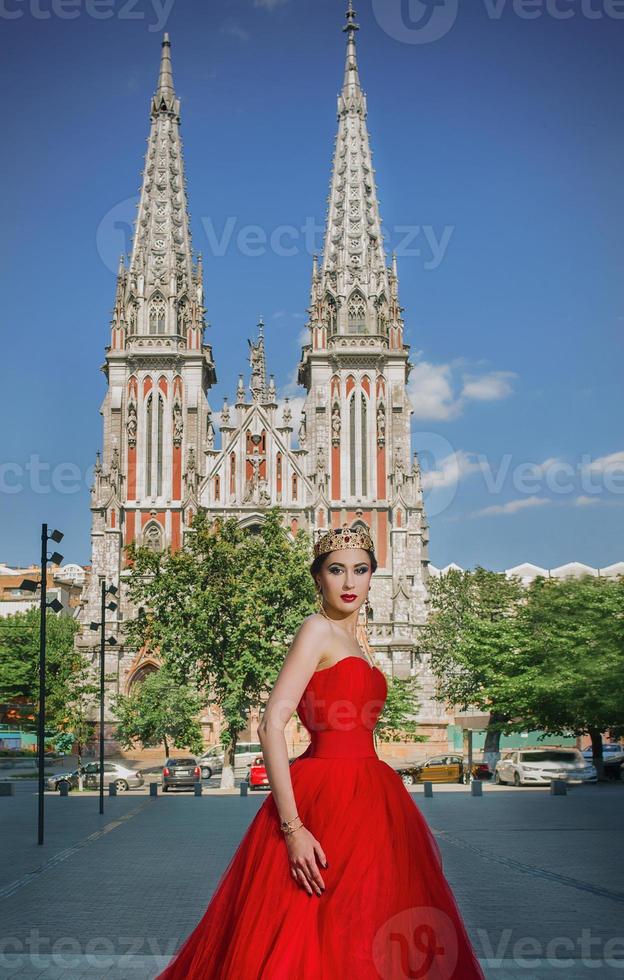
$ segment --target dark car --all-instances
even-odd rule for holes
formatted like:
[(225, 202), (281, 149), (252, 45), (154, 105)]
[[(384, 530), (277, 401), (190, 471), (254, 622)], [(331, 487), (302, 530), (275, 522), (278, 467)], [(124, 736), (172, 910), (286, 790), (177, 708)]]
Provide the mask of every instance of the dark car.
[[(451, 754), (446, 754), (433, 757), (425, 761), (402, 767), (396, 770), (401, 777), (405, 785), (409, 786), (427, 781), (438, 782), (464, 783), (468, 781), (468, 763), (461, 755)], [(472, 762), (472, 779), (490, 779), (492, 774), (487, 764), (483, 762)]]
[(191, 757), (182, 757), (180, 758), (170, 758), (166, 762), (162, 772), (162, 788), (163, 792), (167, 792), (170, 787), (187, 787), (194, 788), (195, 784), (201, 777), (201, 770), (195, 758)]

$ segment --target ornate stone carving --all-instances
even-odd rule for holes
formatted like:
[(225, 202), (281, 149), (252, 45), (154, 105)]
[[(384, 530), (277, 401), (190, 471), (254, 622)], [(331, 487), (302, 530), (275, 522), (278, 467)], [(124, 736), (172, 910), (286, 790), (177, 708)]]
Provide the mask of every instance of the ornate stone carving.
[(181, 403), (177, 397), (174, 402), (172, 411), (173, 425), (173, 445), (178, 447), (182, 444), (183, 428), (183, 416)]
[(126, 427), (128, 443), (129, 447), (133, 448), (136, 446), (137, 426), (137, 414), (136, 403), (132, 397), (128, 403)]
[(332, 430), (332, 445), (336, 446), (340, 444), (341, 422), (341, 412), (339, 403), (335, 402), (332, 408), (331, 422)]

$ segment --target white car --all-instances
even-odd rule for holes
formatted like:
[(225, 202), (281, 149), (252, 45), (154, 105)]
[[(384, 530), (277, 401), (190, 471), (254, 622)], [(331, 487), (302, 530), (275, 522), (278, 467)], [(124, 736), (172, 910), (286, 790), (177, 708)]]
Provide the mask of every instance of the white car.
[(573, 747), (554, 747), (552, 748), (531, 748), (506, 752), (496, 763), (494, 778), (495, 783), (500, 784), (508, 783), (516, 786), (529, 785), (545, 785), (550, 783), (552, 779), (562, 779), (569, 783), (597, 782), (597, 772), (594, 766), (586, 760), (578, 749)]

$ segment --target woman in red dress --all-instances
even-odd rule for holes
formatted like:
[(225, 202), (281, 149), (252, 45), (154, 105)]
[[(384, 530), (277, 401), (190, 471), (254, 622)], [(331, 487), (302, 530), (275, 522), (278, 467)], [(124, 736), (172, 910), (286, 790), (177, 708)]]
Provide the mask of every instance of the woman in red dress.
[[(370, 532), (359, 523), (329, 531), (316, 541), (311, 572), (317, 585), (321, 608), (301, 623), (265, 707), (258, 731), (271, 789), (231, 858), (200, 921), (156, 980), (402, 980), (485, 980), (443, 870), (441, 852), (426, 822), (398, 774), (377, 756), (372, 733), (387, 696), (386, 676), (373, 664), (365, 633), (358, 625), (358, 610), (367, 600), (371, 577), (377, 566)], [(311, 736), (307, 750), (289, 766), (284, 729), (295, 710)]]

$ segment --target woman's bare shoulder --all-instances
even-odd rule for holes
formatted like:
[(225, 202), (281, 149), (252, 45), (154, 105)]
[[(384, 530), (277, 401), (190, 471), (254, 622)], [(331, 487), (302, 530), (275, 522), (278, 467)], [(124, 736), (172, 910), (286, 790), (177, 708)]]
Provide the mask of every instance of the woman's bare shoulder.
[(327, 634), (331, 626), (325, 616), (318, 612), (314, 612), (305, 618), (302, 622), (299, 628), (298, 633), (305, 631), (305, 634), (311, 638), (323, 636)]

